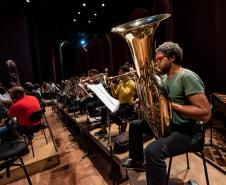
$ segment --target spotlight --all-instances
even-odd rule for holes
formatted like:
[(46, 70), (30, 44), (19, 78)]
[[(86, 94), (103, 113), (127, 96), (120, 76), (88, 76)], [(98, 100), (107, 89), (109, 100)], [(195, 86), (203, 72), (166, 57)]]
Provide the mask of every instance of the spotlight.
[(80, 43), (83, 47), (84, 46), (86, 42), (84, 41), (86, 40), (81, 40)]
[(105, 3), (102, 3), (101, 6), (104, 7), (105, 7)]
[(73, 22), (76, 22), (78, 20), (74, 19), (73, 18)]
[(81, 13), (79, 10), (78, 12), (79, 16)]
[(85, 7), (86, 7), (86, 3), (82, 3), (82, 6)]
[(92, 14), (95, 16), (97, 16), (97, 13)]
[(27, 3), (30, 3), (30, 0), (26, 0)]

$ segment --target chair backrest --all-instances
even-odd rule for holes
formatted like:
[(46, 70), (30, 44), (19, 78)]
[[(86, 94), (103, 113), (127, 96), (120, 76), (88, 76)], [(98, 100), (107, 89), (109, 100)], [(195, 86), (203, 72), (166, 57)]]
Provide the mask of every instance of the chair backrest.
[(45, 109), (41, 109), (41, 110), (34, 112), (29, 116), (29, 120), (32, 122), (36, 122), (41, 121), (42, 118), (44, 113), (45, 113)]

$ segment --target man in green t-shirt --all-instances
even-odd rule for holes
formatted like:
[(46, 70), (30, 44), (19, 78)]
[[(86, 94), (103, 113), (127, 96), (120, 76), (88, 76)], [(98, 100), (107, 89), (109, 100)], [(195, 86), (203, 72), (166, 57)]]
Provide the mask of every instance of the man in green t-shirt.
[(173, 120), (172, 133), (167, 137), (159, 139), (148, 145), (145, 151), (145, 158), (147, 163), (146, 169), (147, 185), (166, 185), (166, 166), (165, 159), (172, 156), (179, 155), (191, 150), (192, 151), (198, 147), (203, 147), (204, 141), (202, 134), (203, 133), (195, 123), (195, 121), (201, 121), (206, 122), (211, 119), (211, 111), (209, 103), (204, 92), (204, 85), (199, 76), (190, 70), (181, 67), (183, 51), (177, 43), (169, 42), (165, 42), (156, 49), (156, 65), (163, 74), (163, 81), (172, 104), (173, 116)]
[[(208, 122), (211, 118), (211, 111), (209, 103), (205, 95), (203, 82), (197, 74), (190, 70), (186, 69), (181, 66), (183, 51), (177, 43), (169, 42), (165, 42), (156, 49), (156, 67), (161, 71), (164, 85), (172, 104), (172, 110), (173, 120), (172, 131), (170, 135), (166, 137), (158, 139), (148, 145), (145, 150), (145, 155), (146, 165), (145, 165), (147, 181), (147, 185), (166, 185), (166, 167), (165, 158), (171, 157), (185, 153), (188, 151), (193, 151), (203, 147), (204, 141), (204, 137), (202, 127), (195, 122), (199, 121)], [(136, 119), (136, 128), (132, 134), (130, 130), (131, 137), (137, 135), (135, 132), (139, 132), (147, 124), (143, 121), (138, 122)], [(131, 159), (125, 162), (124, 166), (128, 168), (137, 164), (140, 164)], [(132, 122), (130, 129), (135, 125)]]

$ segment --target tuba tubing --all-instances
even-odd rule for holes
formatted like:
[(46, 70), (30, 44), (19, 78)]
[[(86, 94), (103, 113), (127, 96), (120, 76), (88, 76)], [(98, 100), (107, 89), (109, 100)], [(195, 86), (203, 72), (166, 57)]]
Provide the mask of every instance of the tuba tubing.
[(169, 134), (171, 130), (172, 118), (172, 112), (171, 105), (169, 100), (168, 95), (165, 90), (161, 77), (155, 67), (154, 61), (155, 57), (154, 39), (154, 34), (161, 21), (170, 17), (170, 14), (161, 14), (139, 19), (114, 27), (111, 31), (120, 35), (125, 39), (130, 49), (137, 74), (136, 83), (137, 92), (140, 102), (140, 114), (148, 123), (157, 139), (165, 136)]
[(16, 63), (14, 63), (16, 62), (12, 60), (8, 60), (7, 59), (6, 64), (9, 74), (11, 83), (13, 84), (11, 85), (20, 85), (20, 81), (18, 72)]

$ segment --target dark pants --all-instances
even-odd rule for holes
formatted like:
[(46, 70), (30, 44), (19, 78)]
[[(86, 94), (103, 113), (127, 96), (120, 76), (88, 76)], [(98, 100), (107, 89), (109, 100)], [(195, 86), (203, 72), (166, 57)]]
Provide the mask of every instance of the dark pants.
[(91, 117), (95, 117), (97, 112), (96, 109), (98, 107), (100, 107), (104, 105), (100, 99), (96, 98), (93, 99), (87, 103), (87, 110), (90, 116)]
[(203, 128), (199, 125), (189, 124), (186, 125), (176, 126), (173, 127), (173, 132), (167, 137), (159, 139), (149, 144), (145, 150), (146, 168), (146, 172), (147, 184), (150, 185), (166, 185), (166, 164), (165, 159), (169, 157), (172, 157), (178, 155), (183, 154), (190, 151), (201, 151), (203, 147), (204, 143), (204, 132)]
[[(126, 104), (122, 104), (118, 107), (120, 108), (115, 112), (113, 113), (109, 113), (109, 116), (112, 121), (118, 125), (121, 125), (122, 123), (122, 119), (125, 118), (126, 118), (133, 114), (133, 112), (134, 106), (132, 105)], [(101, 109), (101, 120), (102, 124), (107, 124), (107, 111), (108, 111), (107, 107), (105, 107)]]
[(152, 134), (152, 131), (150, 127), (146, 121), (144, 120), (133, 120), (129, 125), (129, 157), (134, 160), (137, 161), (142, 161), (144, 160), (143, 145), (143, 134)]

